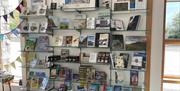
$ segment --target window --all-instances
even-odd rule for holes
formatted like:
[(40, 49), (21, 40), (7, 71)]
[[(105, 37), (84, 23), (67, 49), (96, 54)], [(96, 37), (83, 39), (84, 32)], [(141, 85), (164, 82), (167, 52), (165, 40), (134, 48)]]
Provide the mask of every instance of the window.
[[(1, 0), (0, 3), (0, 16), (2, 16), (8, 14), (7, 22), (5, 20), (3, 17), (0, 17), (0, 33), (4, 35), (3, 38), (4, 39), (0, 41), (1, 45), (0, 46), (1, 53), (0, 57), (1, 57), (0, 63), (2, 63), (2, 65), (8, 65), (7, 67), (3, 66), (3, 68), (0, 68), (15, 76), (14, 81), (19, 81), (19, 79), (22, 79), (22, 70), (21, 68), (22, 64), (20, 62), (14, 61), (21, 55), (19, 51), (20, 51), (20, 37), (12, 34), (8, 35), (7, 33), (10, 33), (12, 30), (13, 29), (17, 27), (20, 22), (19, 16), (19, 12), (17, 11), (15, 11), (17, 6), (19, 5), (19, 0)], [(9, 13), (13, 11), (14, 15), (14, 18), (12, 18), (9, 14)], [(15, 67), (12, 66), (11, 63), (14, 63), (15, 65)]]
[(180, 0), (167, 0), (166, 5), (166, 15), (165, 22), (166, 20), (165, 29), (164, 47), (164, 61), (163, 68), (164, 66), (163, 75), (163, 90), (161, 91), (180, 91)]

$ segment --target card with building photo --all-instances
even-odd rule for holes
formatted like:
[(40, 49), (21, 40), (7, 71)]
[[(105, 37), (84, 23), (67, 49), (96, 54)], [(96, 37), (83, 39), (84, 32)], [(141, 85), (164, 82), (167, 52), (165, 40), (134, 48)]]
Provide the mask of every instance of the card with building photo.
[(123, 35), (112, 35), (112, 43), (111, 44), (112, 50), (124, 50), (124, 39)]
[(39, 25), (39, 32), (45, 33), (47, 28), (48, 23), (46, 22), (40, 22)]
[(144, 36), (126, 36), (125, 41), (126, 50), (133, 50), (142, 51), (146, 50), (146, 37)]
[(95, 17), (89, 17), (88, 16), (86, 25), (87, 29), (95, 29)]
[(95, 45), (98, 47), (109, 47), (109, 33), (96, 33), (96, 41)]
[(87, 47), (95, 47), (95, 35), (88, 35), (87, 38)]
[(96, 25), (95, 23), (96, 29), (109, 29), (110, 27), (110, 19), (106, 17), (103, 17), (96, 19)]
[(39, 32), (39, 23), (37, 22), (31, 22), (33, 21), (29, 22), (29, 32), (37, 32), (35, 33)]
[(115, 19), (111, 21), (111, 30), (114, 31), (119, 30), (123, 30), (121, 31), (125, 30), (124, 24), (122, 20), (119, 20)]
[(65, 44), (65, 46), (72, 46), (72, 44), (73, 36), (64, 36)]

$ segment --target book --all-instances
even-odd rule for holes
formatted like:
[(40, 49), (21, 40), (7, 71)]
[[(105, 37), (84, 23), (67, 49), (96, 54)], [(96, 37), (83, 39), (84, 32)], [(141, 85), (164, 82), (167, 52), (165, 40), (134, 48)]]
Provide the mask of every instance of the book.
[(42, 84), (41, 84), (40, 88), (44, 90), (45, 90), (48, 84), (48, 78), (43, 78)]
[(79, 74), (73, 74), (73, 81), (79, 81)]
[(131, 64), (131, 68), (134, 69), (141, 69), (142, 67), (143, 60), (143, 56), (137, 56), (133, 55)]
[(39, 23), (35, 22), (29, 22), (29, 32), (37, 32), (35, 33), (39, 32)]
[(135, 4), (136, 4), (135, 8), (136, 10), (141, 9), (146, 9), (147, 7), (147, 0), (135, 0)]
[(66, 18), (61, 18), (60, 21), (59, 28), (62, 29), (69, 29), (70, 20)]
[(95, 47), (95, 35), (88, 35), (87, 38), (87, 47)]
[(139, 15), (134, 15), (136, 16), (131, 16), (129, 20), (128, 27), (127, 25), (127, 30), (129, 30), (134, 31), (138, 29), (138, 25), (140, 21), (140, 17), (142, 16)]
[(109, 34), (107, 33), (96, 33), (96, 41), (95, 45), (98, 47), (109, 47)]
[(63, 38), (65, 41), (64, 45), (67, 46), (72, 46), (72, 44), (73, 36), (64, 36), (64, 38)]
[(124, 63), (123, 56), (117, 55), (115, 58), (115, 62), (114, 67), (118, 69), (120, 69), (124, 68)]
[(96, 63), (97, 57), (97, 53), (90, 53), (89, 62), (90, 63)]
[(63, 44), (63, 36), (53, 36), (52, 41), (53, 41), (52, 45), (55, 46), (62, 46)]
[(130, 9), (135, 9), (136, 5), (135, 0), (130, 0)]
[(125, 41), (126, 50), (132, 50), (145, 51), (146, 49), (146, 37), (144, 36), (126, 36)]
[(50, 68), (50, 77), (51, 79), (55, 79), (57, 76), (57, 72), (56, 68)]
[(80, 44), (79, 42), (80, 46), (81, 47), (87, 47), (87, 36), (85, 35), (80, 35), (80, 42), (79, 40)]
[(96, 19), (96, 24), (95, 25), (96, 29), (109, 29), (110, 27), (110, 19), (105, 17), (101, 17), (101, 18)]
[(100, 86), (97, 84), (91, 84), (88, 91), (100, 91)]
[(79, 45), (79, 36), (74, 36), (76, 35), (72, 36), (73, 37), (72, 40), (72, 46), (74, 47), (78, 47)]
[(95, 75), (96, 82), (104, 83), (107, 78), (107, 74), (105, 72), (101, 71), (97, 71), (96, 70)]
[(25, 20), (22, 24), (22, 28), (23, 32), (29, 32), (29, 23), (26, 21)]
[(111, 23), (111, 29), (112, 31), (116, 31), (117, 29), (117, 31), (121, 30), (125, 30), (123, 21), (121, 20), (112, 20)]
[(47, 36), (39, 36), (39, 38), (37, 40), (36, 51), (48, 51), (49, 47), (48, 49), (49, 43), (49, 37)]
[(28, 37), (30, 38), (26, 39), (25, 44), (24, 51), (34, 51), (36, 46), (36, 38)]
[(122, 91), (122, 87), (118, 85), (116, 85), (115, 84), (114, 89), (113, 91)]
[(57, 3), (53, 2), (51, 2), (50, 9), (52, 10), (56, 10), (57, 8)]
[(47, 28), (47, 24), (48, 26), (47, 22), (40, 22), (39, 27), (39, 32), (45, 33)]
[(130, 73), (130, 85), (134, 86), (138, 86), (138, 71), (131, 70)]
[(35, 77), (31, 77), (30, 84), (31, 88), (34, 89), (38, 89), (39, 87), (39, 78)]
[(140, 68), (145, 69), (146, 69), (146, 52), (135, 52), (133, 55), (133, 57), (142, 57), (142, 67)]
[(87, 29), (95, 29), (95, 17), (88, 17), (87, 20), (87, 25), (86, 23), (87, 27), (86, 25)]
[(129, 10), (130, 6), (130, 1), (128, 0), (113, 0), (112, 3), (112, 10), (115, 11), (124, 11)]
[(38, 15), (46, 15), (46, 12), (47, 6), (43, 5), (44, 6), (39, 6), (38, 9)]
[(120, 53), (120, 57), (121, 55), (123, 57), (124, 67), (124, 68), (128, 68), (129, 58), (130, 60), (130, 54), (128, 53)]
[(112, 35), (112, 43), (111, 41), (112, 50), (124, 50), (124, 39), (123, 35)]
[(69, 49), (61, 49), (61, 60), (65, 61), (66, 59), (69, 55)]

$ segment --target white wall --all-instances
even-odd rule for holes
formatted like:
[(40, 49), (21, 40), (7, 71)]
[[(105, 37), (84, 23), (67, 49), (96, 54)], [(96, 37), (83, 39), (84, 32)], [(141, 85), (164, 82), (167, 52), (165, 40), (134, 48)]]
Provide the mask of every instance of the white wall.
[(166, 0), (153, 0), (153, 16), (152, 21), (153, 19), (152, 24), (153, 22), (152, 29), (152, 38), (151, 49), (152, 47), (151, 52), (151, 64), (150, 81), (150, 91), (161, 91), (161, 74), (162, 70), (161, 72), (162, 60), (162, 47), (163, 41), (162, 43), (163, 39), (163, 25), (164, 9), (164, 1)]

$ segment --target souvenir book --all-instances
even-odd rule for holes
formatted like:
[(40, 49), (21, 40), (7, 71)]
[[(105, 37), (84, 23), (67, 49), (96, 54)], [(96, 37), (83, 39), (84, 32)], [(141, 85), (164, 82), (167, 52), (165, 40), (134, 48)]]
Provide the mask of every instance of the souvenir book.
[(63, 36), (53, 36), (52, 41), (53, 41), (52, 46), (62, 46), (63, 44)]
[(48, 26), (47, 22), (40, 22), (39, 27), (39, 32), (45, 33), (47, 28), (47, 24)]
[(123, 35), (112, 35), (112, 43), (111, 47), (112, 45), (112, 50), (124, 50), (124, 39)]
[(36, 46), (36, 38), (33, 38), (29, 37), (25, 42), (24, 52), (25, 51), (34, 51)]
[(79, 47), (79, 36), (73, 35), (75, 36), (71, 36), (73, 37), (72, 40), (72, 46), (75, 47)]
[(95, 24), (96, 28), (97, 29), (109, 29), (110, 27), (110, 19), (109, 19), (105, 17), (101, 17), (101, 18), (96, 19), (96, 26)]
[(64, 38), (63, 38), (65, 43), (62, 45), (68, 46), (72, 46), (72, 44), (73, 36), (64, 36)]
[(49, 37), (47, 36), (39, 36), (39, 38), (37, 40), (36, 51), (48, 51), (49, 47), (48, 49), (49, 43)]
[(128, 0), (113, 0), (112, 5), (112, 10), (115, 11), (126, 11), (130, 9), (130, 1)]
[(89, 63), (96, 63), (97, 57), (97, 53), (90, 53)]
[(138, 86), (138, 83), (139, 75), (138, 71), (131, 70), (130, 73), (130, 85), (134, 86)]
[(99, 47), (109, 47), (109, 33), (96, 33), (96, 46)]
[(113, 31), (117, 31), (121, 30), (121, 31), (125, 30), (123, 21), (121, 20), (112, 20), (111, 23), (111, 30)]
[(79, 45), (80, 43), (80, 47), (87, 47), (87, 36), (85, 35), (80, 35), (80, 41)]
[(139, 15), (134, 15), (136, 16), (131, 16), (129, 20), (128, 26), (127, 27), (127, 31), (133, 31), (138, 30), (138, 28), (141, 16)]
[(29, 22), (29, 32), (34, 32), (38, 33), (39, 31), (39, 23), (35, 22)]
[(86, 25), (87, 29), (95, 29), (95, 17), (88, 17), (87, 20), (87, 24)]
[(87, 47), (95, 47), (95, 35), (88, 35), (87, 38)]

